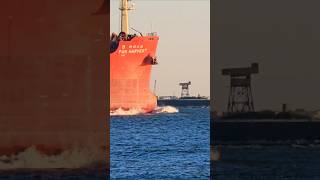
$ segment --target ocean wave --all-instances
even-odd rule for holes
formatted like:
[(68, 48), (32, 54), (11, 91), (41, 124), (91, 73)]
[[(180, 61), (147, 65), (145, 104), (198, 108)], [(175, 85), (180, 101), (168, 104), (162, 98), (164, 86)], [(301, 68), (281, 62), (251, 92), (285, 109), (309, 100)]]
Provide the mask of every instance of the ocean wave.
[(99, 164), (103, 164), (101, 156), (103, 155), (99, 152), (87, 149), (77, 149), (77, 148), (67, 151), (62, 152), (61, 154), (57, 155), (48, 156), (41, 153), (33, 146), (28, 148), (23, 152), (16, 155), (5, 156), (0, 156), (0, 170), (27, 169), (56, 169), (60, 168), (69, 169), (88, 168), (96, 166)]
[(162, 106), (158, 107), (152, 112), (157, 114), (162, 113), (178, 113), (179, 111), (176, 107), (170, 106)]
[(152, 112), (148, 113), (142, 109), (137, 108), (133, 108), (128, 110), (125, 110), (121, 108), (118, 109), (113, 111), (110, 111), (110, 116), (130, 116), (141, 115), (145, 115), (167, 113), (178, 113), (179, 111), (178, 109), (172, 106), (158, 106), (160, 107), (156, 107)]
[(146, 111), (142, 110), (144, 109), (134, 108), (127, 110), (120, 108), (112, 111), (110, 111), (110, 116), (131, 116), (135, 115), (146, 114)]

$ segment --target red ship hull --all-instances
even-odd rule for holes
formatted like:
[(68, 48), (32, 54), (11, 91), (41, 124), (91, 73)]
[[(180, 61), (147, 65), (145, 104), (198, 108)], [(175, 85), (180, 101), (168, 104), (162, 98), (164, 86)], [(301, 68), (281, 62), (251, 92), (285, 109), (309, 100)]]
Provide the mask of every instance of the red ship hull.
[[(109, 153), (109, 140), (106, 134), (109, 130), (106, 121), (107, 98), (102, 98), (107, 96), (107, 86), (108, 74), (106, 69), (107, 63), (103, 60), (109, 55), (105, 50), (107, 41), (109, 12), (99, 12), (104, 0), (56, 0), (52, 1), (34, 0), (25, 1), (17, 0), (5, 0), (1, 2), (0, 21), (0, 80), (1, 84), (0, 93), (0, 157), (16, 155), (34, 147), (43, 155), (56, 155), (68, 151), (72, 151), (76, 149), (89, 149), (100, 153), (98, 161), (105, 162)], [(29, 168), (31, 167), (22, 165), (18, 168)], [(63, 167), (64, 162), (56, 168)], [(0, 169), (5, 168), (0, 163)]]
[(135, 37), (129, 41), (120, 41), (118, 47), (114, 52), (110, 54), (110, 105), (111, 111), (121, 108), (125, 110), (132, 109), (140, 109), (145, 112), (149, 112), (155, 109), (157, 105), (157, 100), (155, 95), (151, 92), (149, 87), (150, 83), (150, 79), (152, 66), (152, 60), (155, 56), (158, 40), (159, 38), (156, 36), (147, 36), (143, 37)]

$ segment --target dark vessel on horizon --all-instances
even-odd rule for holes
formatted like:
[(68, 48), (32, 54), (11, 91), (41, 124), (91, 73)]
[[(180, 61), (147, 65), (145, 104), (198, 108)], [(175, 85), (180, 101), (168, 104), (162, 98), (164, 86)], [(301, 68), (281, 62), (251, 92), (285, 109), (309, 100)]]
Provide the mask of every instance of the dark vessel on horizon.
[(293, 144), (297, 143), (302, 144), (320, 144), (320, 130), (319, 111), (309, 112), (302, 109), (298, 109), (294, 111), (287, 111), (287, 104), (283, 104), (282, 111), (255, 111), (253, 101), (253, 97), (251, 87), (251, 75), (259, 72), (258, 63), (253, 63), (251, 67), (235, 68), (222, 69), (222, 75), (226, 75), (230, 76), (230, 91), (228, 101), (227, 112), (221, 113), (214, 111), (211, 112), (211, 141), (214, 145), (233, 144), (258, 144), (262, 145), (283, 144)]
[(174, 96), (161, 96), (157, 97), (157, 100), (158, 106), (165, 106), (184, 107), (186, 106), (191, 107), (206, 107), (210, 106), (210, 102), (209, 98), (204, 96), (200, 96), (200, 94), (197, 95), (199, 96), (190, 96), (189, 91), (189, 85), (191, 85), (191, 84), (190, 80), (189, 82), (178, 84), (182, 87), (181, 91), (181, 95), (180, 97)]

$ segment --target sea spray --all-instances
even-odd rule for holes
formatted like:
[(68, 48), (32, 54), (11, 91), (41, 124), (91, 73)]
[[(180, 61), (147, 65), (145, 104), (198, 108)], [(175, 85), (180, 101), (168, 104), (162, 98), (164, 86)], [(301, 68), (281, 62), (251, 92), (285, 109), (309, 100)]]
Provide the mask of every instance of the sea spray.
[(91, 167), (97, 164), (101, 164), (101, 152), (99, 152), (83, 148), (75, 148), (71, 150), (65, 151), (58, 155), (54, 155), (50, 156), (42, 154), (33, 146), (28, 148), (23, 152), (16, 155), (5, 156), (0, 156), (0, 169), (4, 170), (23, 169), (53, 169), (60, 168), (71, 169)]
[(143, 115), (157, 114), (166, 113), (178, 113), (179, 111), (178, 109), (172, 106), (159, 106), (161, 107), (156, 107), (155, 110), (150, 113), (145, 113), (147, 112), (142, 109), (136, 108), (128, 109), (130, 110), (125, 110), (121, 108), (111, 111), (110, 110), (110, 115), (113, 116), (126, 116)]
[(138, 108), (134, 108), (127, 110), (121, 109), (123, 108), (119, 108), (113, 111), (110, 111), (110, 115), (113, 116), (130, 116), (143, 114), (147, 113), (143, 110)]
[(159, 113), (178, 113), (179, 111), (178, 109), (172, 106), (160, 106), (162, 107), (157, 107), (153, 112), (158, 114)]

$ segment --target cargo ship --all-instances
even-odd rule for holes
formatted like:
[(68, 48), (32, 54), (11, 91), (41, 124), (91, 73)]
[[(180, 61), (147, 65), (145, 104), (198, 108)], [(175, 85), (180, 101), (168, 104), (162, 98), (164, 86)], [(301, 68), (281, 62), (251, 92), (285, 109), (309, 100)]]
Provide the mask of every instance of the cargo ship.
[(258, 63), (252, 63), (251, 67), (229, 68), (222, 69), (222, 75), (226, 75), (230, 77), (230, 89), (227, 104), (227, 112), (220, 112), (216, 110), (211, 110), (211, 142), (215, 145), (226, 145), (230, 144), (245, 145), (249, 144), (260, 145), (306, 144), (320, 144), (320, 134), (319, 130), (320, 126), (319, 115), (319, 111), (307, 111), (303, 109), (287, 110), (287, 103), (282, 104), (282, 111), (266, 110), (257, 111), (254, 109), (253, 96), (251, 85), (251, 75), (259, 73), (259, 67)]
[(158, 96), (157, 98), (157, 102), (159, 106), (165, 106), (184, 107), (206, 107), (210, 106), (210, 100), (209, 98), (205, 96), (201, 96), (199, 93), (198, 96), (190, 96), (189, 91), (189, 87), (191, 84), (190, 80), (189, 82), (183, 83), (179, 83), (182, 89), (181, 90), (181, 95), (180, 97), (174, 96)]
[(320, 144), (320, 135), (319, 130), (320, 126), (319, 111), (306, 111), (302, 109), (290, 110), (289, 112), (286, 108), (286, 104), (283, 104), (282, 111), (260, 111), (244, 112), (224, 113), (220, 114), (217, 112), (211, 112), (211, 134), (212, 141), (216, 144), (257, 144), (261, 145), (284, 144)]
[(162, 96), (158, 97), (158, 101), (157, 99), (158, 106), (165, 106), (184, 107), (209, 107), (210, 105), (210, 101), (208, 97), (206, 97), (198, 95), (198, 96), (181, 97), (171, 96)]
[(121, 12), (121, 32), (118, 34), (112, 33), (110, 40), (110, 111), (114, 111), (120, 108), (124, 110), (137, 109), (147, 113), (153, 111), (157, 105), (157, 97), (151, 92), (149, 88), (152, 66), (157, 64), (156, 51), (159, 38), (156, 33), (152, 32), (145, 35), (137, 31), (140, 35), (134, 34), (130, 34), (129, 29), (129, 16), (128, 14), (129, 10), (133, 10), (133, 6), (129, 0), (120, 0), (120, 5), (119, 9)]
[(107, 135), (109, 128), (107, 119), (108, 91), (107, 87), (108, 77), (107, 65), (108, 50), (109, 21), (109, 2), (102, 0), (81, 0), (73, 1), (57, 0), (53, 1), (33, 0), (26, 1), (14, 0), (1, 0), (0, 25), (0, 80), (1, 84), (0, 93), (0, 154), (1, 160), (8, 158), (6, 162), (0, 161), (0, 169), (13, 168), (45, 168), (44, 164), (49, 163), (51, 168), (58, 168), (81, 167), (74, 164), (82, 157), (62, 157), (63, 161), (41, 162), (47, 159), (28, 159), (36, 162), (28, 164), (27, 159), (32, 157), (27, 156), (14, 166), (10, 166), (25, 152), (34, 148), (41, 157), (54, 157), (68, 153), (93, 152), (85, 155), (100, 163), (108, 163), (109, 147), (109, 140)]

